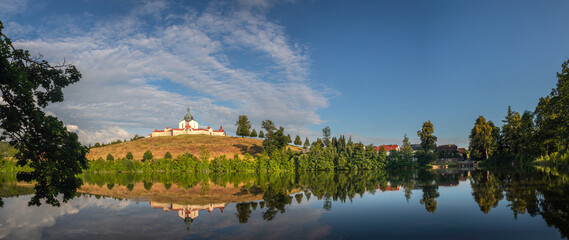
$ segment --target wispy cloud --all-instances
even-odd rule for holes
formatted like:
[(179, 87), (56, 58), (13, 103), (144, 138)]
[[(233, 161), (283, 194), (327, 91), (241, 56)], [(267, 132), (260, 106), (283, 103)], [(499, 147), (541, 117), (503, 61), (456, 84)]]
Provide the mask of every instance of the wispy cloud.
[[(234, 124), (239, 114), (246, 114), (257, 127), (263, 119), (270, 119), (290, 130), (292, 134), (313, 135), (308, 126), (323, 123), (316, 110), (327, 107), (328, 103), (324, 90), (314, 87), (309, 77), (310, 73), (309, 55), (306, 48), (289, 37), (282, 26), (266, 18), (258, 8), (270, 7), (273, 3), (269, 1), (247, 1), (236, 4), (224, 2), (213, 2), (202, 13), (190, 8), (178, 15), (166, 10), (178, 7), (164, 2), (151, 1), (136, 7), (128, 15), (107, 19), (94, 19), (88, 28), (83, 25), (69, 26), (73, 31), (66, 32), (63, 36), (32, 39), (16, 41), (17, 46), (43, 55), (50, 61), (71, 60), (83, 74), (83, 79), (78, 83), (65, 89), (65, 101), (47, 108), (66, 123), (78, 126), (81, 142), (109, 141), (115, 133), (114, 139), (121, 139), (134, 134), (148, 134), (152, 129), (174, 126), (184, 114), (186, 104), (191, 100), (193, 113), (202, 124), (223, 125), (230, 133), (234, 132)], [(241, 64), (241, 60), (261, 64)], [(70, 19), (64, 20), (66, 24), (75, 24)]]

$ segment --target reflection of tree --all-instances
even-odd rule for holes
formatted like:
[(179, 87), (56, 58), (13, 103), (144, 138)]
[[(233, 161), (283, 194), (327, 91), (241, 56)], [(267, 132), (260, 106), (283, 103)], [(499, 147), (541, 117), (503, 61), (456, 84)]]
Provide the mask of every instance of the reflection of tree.
[(487, 214), (491, 208), (498, 206), (499, 201), (503, 198), (503, 192), (500, 186), (499, 180), (493, 175), (486, 171), (474, 171), (470, 174), (472, 174), (471, 186), (474, 199), (478, 204), (482, 212)]
[(133, 183), (129, 183), (126, 187), (127, 187), (128, 191), (132, 191), (134, 187), (134, 184)]
[(331, 197), (326, 196), (324, 199), (324, 203), (323, 208), (324, 209), (327, 211), (330, 211), (332, 207), (332, 202), (330, 198)]
[(298, 204), (300, 204), (302, 202), (303, 196), (301, 193), (297, 193), (299, 194), (295, 194), (295, 196), (294, 196)]
[(154, 183), (150, 182), (143, 181), (144, 187), (146, 190), (150, 191), (153, 185), (153, 184)]
[(285, 205), (290, 204), (293, 198), (289, 196), (283, 188), (279, 189), (269, 185), (263, 197), (264, 200), (267, 207), (267, 210), (263, 214), (263, 219), (269, 221), (273, 220), (278, 212), (285, 213)]
[(422, 186), (423, 196), (419, 203), (425, 205), (425, 208), (428, 212), (433, 213), (437, 210), (437, 203), (436, 199), (441, 195), (438, 192), (438, 185), (435, 183), (437, 175), (435, 173), (424, 171), (419, 172), (419, 180)]
[(108, 189), (111, 190), (112, 190), (115, 185), (114, 183), (108, 183), (107, 186)]
[(247, 223), (249, 218), (251, 217), (252, 210), (251, 209), (251, 204), (249, 203), (237, 203), (236, 206), (237, 211), (236, 215), (239, 221), (239, 223)]
[(166, 190), (169, 190), (171, 188), (172, 184), (171, 182), (166, 182), (168, 183), (164, 183), (164, 186)]

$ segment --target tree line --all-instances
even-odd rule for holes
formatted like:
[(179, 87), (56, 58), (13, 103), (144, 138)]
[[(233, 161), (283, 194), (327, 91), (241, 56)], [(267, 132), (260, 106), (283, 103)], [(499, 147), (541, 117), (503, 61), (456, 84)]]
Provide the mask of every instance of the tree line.
[(526, 165), (535, 161), (542, 162), (558, 166), (569, 167), (569, 67), (569, 59), (563, 63), (561, 72), (557, 73), (557, 84), (550, 94), (540, 99), (534, 111), (526, 110), (521, 114), (508, 108), (502, 127), (497, 127), (492, 121), (486, 120), (483, 115), (477, 118), (469, 136), (469, 147), (472, 159), (484, 160), (490, 165)]

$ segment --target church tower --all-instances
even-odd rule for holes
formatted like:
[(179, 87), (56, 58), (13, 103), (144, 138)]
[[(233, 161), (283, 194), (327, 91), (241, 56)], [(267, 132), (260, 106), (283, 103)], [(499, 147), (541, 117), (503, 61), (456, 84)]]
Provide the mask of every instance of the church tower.
[(197, 121), (196, 122), (190, 112), (190, 107), (188, 103), (187, 113), (184, 117), (184, 119), (180, 122), (179, 123), (179, 128), (184, 130), (185, 131), (192, 131), (192, 129), (198, 129), (199, 125)]

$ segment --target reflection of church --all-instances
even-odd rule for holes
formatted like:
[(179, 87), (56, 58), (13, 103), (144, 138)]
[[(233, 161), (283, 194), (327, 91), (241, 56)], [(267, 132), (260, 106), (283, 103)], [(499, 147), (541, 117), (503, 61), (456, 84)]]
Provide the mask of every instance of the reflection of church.
[(157, 209), (162, 209), (166, 212), (173, 211), (178, 211), (178, 216), (182, 218), (187, 226), (188, 232), (192, 222), (199, 216), (199, 211), (204, 210), (211, 212), (215, 209), (220, 209), (222, 214), (226, 204), (224, 203), (213, 204), (199, 205), (183, 205), (172, 203), (159, 203), (150, 201), (148, 202), (152, 208)]
[(166, 136), (175, 136), (185, 134), (197, 134), (201, 135), (222, 136), (229, 136), (223, 129), (221, 125), (218, 131), (208, 126), (206, 129), (200, 128), (198, 122), (194, 120), (194, 119), (190, 112), (190, 107), (188, 106), (187, 112), (183, 120), (179, 123), (178, 128), (174, 128), (172, 129), (168, 127), (162, 130), (155, 129), (149, 136), (151, 137)]

